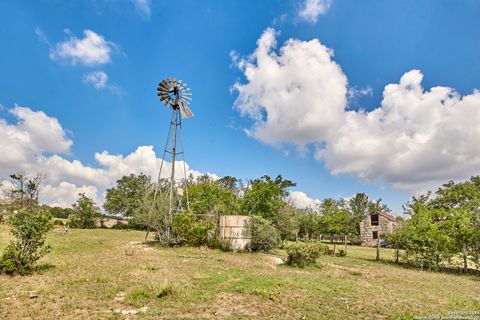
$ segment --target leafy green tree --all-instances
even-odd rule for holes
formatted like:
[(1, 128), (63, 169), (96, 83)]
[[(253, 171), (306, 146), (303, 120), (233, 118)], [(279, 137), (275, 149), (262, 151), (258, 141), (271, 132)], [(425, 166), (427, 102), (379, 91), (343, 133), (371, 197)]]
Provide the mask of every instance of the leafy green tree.
[(217, 181), (217, 182), (221, 187), (231, 191), (231, 192), (236, 193), (237, 193), (238, 189), (237, 186), (239, 182), (240, 181), (236, 178), (231, 176), (225, 176)]
[(95, 204), (93, 200), (87, 197), (84, 193), (80, 193), (77, 202), (72, 205), (73, 210), (69, 218), (69, 226), (72, 228), (80, 228), (82, 229), (95, 228), (97, 220), (101, 217), (101, 213), (99, 209)]
[(327, 198), (322, 203), (320, 206), (322, 217), (322, 224), (325, 228), (324, 231), (334, 240), (334, 245), (333, 254), (335, 254), (337, 241), (336, 240), (336, 236), (347, 235), (350, 229), (350, 216), (348, 210), (347, 211), (344, 201)]
[(190, 212), (194, 214), (208, 214), (231, 215), (235, 215), (240, 213), (240, 205), (238, 196), (229, 188), (223, 188), (219, 182), (208, 179), (200, 179), (202, 180), (188, 186), (188, 192)]
[(279, 232), (282, 240), (296, 240), (297, 236), (299, 232), (299, 217), (303, 215), (304, 210), (298, 209), (291, 205), (287, 204), (285, 206), (280, 208), (277, 215), (276, 220), (274, 225)]
[[(405, 248), (407, 242), (407, 238), (405, 232), (405, 227), (403, 224), (396, 227), (391, 234), (386, 234), (382, 236), (389, 242), (393, 244), (392, 245), (395, 251), (395, 262), (398, 263), (400, 259), (400, 250)], [(399, 222), (397, 223), (402, 223), (403, 221), (396, 220)]]
[(410, 218), (407, 222), (405, 227), (402, 232), (403, 238), (405, 241), (405, 252), (404, 259), (408, 262), (413, 264), (423, 269), (438, 269), (443, 260), (449, 259), (450, 238), (442, 229), (442, 227), (437, 218), (445, 213), (440, 209), (432, 208), (428, 203), (428, 197), (423, 197), (415, 198), (408, 205), (408, 211)]
[(351, 221), (349, 233), (350, 236), (359, 239), (360, 237), (360, 223), (368, 214), (370, 210), (371, 206), (371, 201), (366, 193), (357, 193), (352, 198), (348, 200), (348, 208), (350, 213)]
[(312, 210), (307, 209), (298, 214), (297, 218), (298, 228), (298, 235), (302, 238), (306, 240), (318, 238), (322, 233), (325, 229), (323, 225), (324, 220), (321, 215), (317, 212)]
[(468, 253), (470, 245), (474, 245), (473, 243), (476, 239), (476, 230), (472, 227), (471, 215), (469, 211), (463, 207), (457, 209), (453, 209), (448, 218), (441, 226), (441, 229), (445, 231), (449, 236), (451, 241), (452, 252), (461, 252), (463, 263), (463, 271), (467, 273), (468, 267)]
[(7, 221), (11, 228), (10, 232), (14, 236), (14, 240), (4, 248), (0, 261), (0, 271), (9, 274), (13, 274), (17, 273), (22, 274), (30, 272), (35, 262), (43, 256), (49, 251), (50, 247), (45, 244), (46, 234), (53, 228), (52, 218), (48, 211), (38, 210), (30, 210), (22, 208), (8, 217)]
[(138, 175), (132, 174), (128, 176), (124, 176), (118, 180), (116, 186), (107, 190), (106, 195), (105, 202), (103, 206), (106, 211), (112, 214), (118, 214), (127, 217), (133, 216), (134, 212), (141, 204), (147, 192), (151, 186), (150, 177), (142, 173)]
[(243, 212), (249, 215), (253, 215), (260, 216), (266, 219), (270, 219), (273, 223), (276, 221), (279, 209), (285, 206), (285, 200), (284, 200), (288, 193), (287, 189), (296, 185), (296, 184), (289, 180), (283, 179), (281, 175), (279, 175), (274, 179), (266, 175), (265, 175), (259, 179), (256, 179), (250, 182), (250, 186), (245, 189), (241, 207)]
[(436, 191), (436, 197), (430, 200), (430, 205), (435, 208), (440, 208), (444, 210), (437, 210), (443, 214), (436, 219), (444, 221), (443, 226), (444, 230), (450, 237), (452, 248), (452, 252), (460, 253), (463, 260), (463, 269), (465, 273), (468, 269), (468, 264), (469, 256), (478, 263), (480, 251), (480, 176), (474, 176), (468, 181), (457, 183), (450, 181)]

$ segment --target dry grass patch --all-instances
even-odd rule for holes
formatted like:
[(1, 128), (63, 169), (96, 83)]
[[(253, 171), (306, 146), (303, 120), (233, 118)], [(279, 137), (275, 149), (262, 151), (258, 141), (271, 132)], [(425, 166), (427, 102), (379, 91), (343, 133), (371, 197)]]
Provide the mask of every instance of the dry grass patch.
[[(40, 261), (47, 267), (31, 275), (23, 277), (0, 276), (0, 319), (250, 319), (255, 318), (274, 319), (401, 319), (445, 313), (451, 311), (480, 310), (480, 278), (473, 276), (428, 272), (375, 262), (375, 248), (348, 247), (349, 256), (344, 258), (321, 256), (316, 266), (298, 269), (276, 264), (277, 258), (286, 256), (281, 250), (272, 255), (225, 252), (195, 248), (165, 248), (141, 243), (144, 233), (135, 231), (98, 229), (94, 230), (71, 230), (67, 233), (51, 233), (47, 240), (54, 250)], [(6, 245), (9, 237), (7, 228), (0, 224), (0, 250)], [(391, 252), (385, 250), (381, 252), (384, 258), (393, 257)]]

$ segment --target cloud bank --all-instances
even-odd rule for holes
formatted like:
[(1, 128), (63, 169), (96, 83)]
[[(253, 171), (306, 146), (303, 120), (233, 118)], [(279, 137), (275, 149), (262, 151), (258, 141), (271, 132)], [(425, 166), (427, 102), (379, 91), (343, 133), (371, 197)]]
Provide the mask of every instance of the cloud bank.
[(422, 85), (423, 75), (420, 70), (410, 70), (401, 77), (398, 83), (385, 85), (383, 98), (378, 107), (370, 111), (353, 111), (347, 109), (347, 99), (351, 92), (348, 87), (348, 81), (340, 66), (334, 60), (334, 52), (315, 39), (306, 42), (290, 38), (277, 50), (276, 38), (277, 34), (273, 29), (267, 29), (258, 40), (256, 50), (248, 57), (238, 57), (234, 62), (245, 76), (245, 82), (236, 82), (233, 87), (238, 93), (234, 107), (241, 115), (252, 119), (252, 125), (245, 131), (253, 137), (270, 145), (293, 144), (301, 148), (312, 144), (315, 148), (314, 157), (323, 162), (332, 174), (351, 174), (363, 180), (387, 182), (397, 188), (415, 192), (434, 187), (450, 179), (461, 180), (478, 173), (480, 165), (480, 92), (476, 90), (471, 94), (462, 96), (452, 88), (439, 86), (426, 90)]
[[(95, 153), (96, 166), (88, 166), (77, 160), (69, 160), (64, 156), (69, 154), (73, 142), (57, 119), (49, 116), (41, 111), (34, 111), (29, 108), (16, 105), (13, 109), (7, 109), (16, 119), (16, 123), (9, 123), (4, 119), (0, 118), (0, 150), (4, 151), (0, 160), (0, 178), (6, 179), (12, 173), (22, 170), (26, 173), (38, 173), (45, 174), (47, 178), (40, 193), (40, 201), (47, 204), (63, 206), (69, 206), (78, 198), (78, 193), (83, 192), (99, 204), (103, 202), (105, 190), (114, 185), (116, 181), (124, 175), (144, 173), (156, 180), (161, 161), (157, 156), (152, 146), (140, 146), (132, 152), (126, 155), (114, 155), (106, 151)], [(172, 163), (165, 162), (161, 178), (167, 178)], [(203, 173), (192, 169), (185, 164), (187, 175), (192, 174), (195, 178)], [(177, 174), (183, 175), (183, 162), (178, 162), (176, 166)], [(214, 174), (209, 175), (218, 178)]]

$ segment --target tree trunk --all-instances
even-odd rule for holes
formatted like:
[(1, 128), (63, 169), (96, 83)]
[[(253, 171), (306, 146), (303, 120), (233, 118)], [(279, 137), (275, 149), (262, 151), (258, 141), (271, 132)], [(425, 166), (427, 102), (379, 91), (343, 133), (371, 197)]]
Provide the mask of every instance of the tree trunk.
[(334, 237), (335, 241), (334, 241), (333, 256), (335, 255), (336, 251), (336, 243), (337, 245), (336, 237)]
[(146, 243), (147, 241), (150, 230), (150, 228), (151, 227), (147, 226), (147, 229), (144, 242)]
[(345, 235), (344, 238), (344, 249), (346, 255), (347, 253), (347, 235)]
[(376, 258), (377, 261), (381, 260), (380, 259), (380, 240), (381, 240), (379, 236), (378, 235), (377, 243)]
[(463, 260), (464, 264), (463, 271), (465, 274), (468, 270), (468, 262), (467, 249), (467, 245), (468, 244), (464, 243), (463, 248)]
[(320, 243), (322, 240), (322, 234), (320, 234), (319, 239)]
[(399, 261), (399, 247), (398, 242), (397, 240), (395, 247), (395, 263), (398, 263)]

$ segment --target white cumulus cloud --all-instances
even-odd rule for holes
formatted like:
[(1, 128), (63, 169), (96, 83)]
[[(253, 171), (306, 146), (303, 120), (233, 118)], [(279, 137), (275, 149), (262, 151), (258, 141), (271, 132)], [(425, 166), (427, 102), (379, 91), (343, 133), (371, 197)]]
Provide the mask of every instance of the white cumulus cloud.
[(237, 57), (235, 64), (244, 73), (246, 81), (234, 83), (234, 88), (239, 93), (234, 105), (241, 115), (251, 118), (253, 125), (246, 131), (252, 136), (268, 144), (291, 143), (301, 147), (311, 143), (316, 147), (315, 157), (323, 162), (333, 174), (346, 173), (354, 175), (363, 180), (387, 182), (398, 188), (409, 190), (413, 192), (435, 187), (449, 179), (460, 180), (479, 173), (480, 157), (480, 91), (475, 91), (468, 95), (462, 96), (452, 88), (439, 86), (426, 90), (422, 85), (423, 74), (418, 70), (412, 70), (405, 73), (397, 83), (384, 86), (383, 99), (378, 107), (370, 111), (351, 111), (347, 109), (347, 98), (359, 94), (370, 94), (368, 87), (361, 91), (349, 89), (347, 79), (339, 65), (334, 62), (332, 50), (324, 46), (317, 40), (304, 41), (289, 39), (276, 51), (276, 32), (268, 28), (260, 38), (253, 54), (245, 58)]
[(56, 60), (70, 62), (73, 66), (79, 63), (88, 66), (104, 64), (111, 62), (111, 53), (115, 45), (111, 42), (106, 40), (103, 36), (98, 34), (91, 30), (88, 29), (83, 31), (84, 38), (79, 38), (74, 35), (68, 30), (65, 32), (70, 36), (66, 41), (57, 43), (54, 47), (50, 49), (50, 53), (49, 55), (52, 60)]
[(299, 18), (308, 22), (313, 23), (317, 22), (319, 16), (325, 14), (328, 10), (332, 4), (333, 0), (304, 0), (300, 8), (299, 9), (298, 14)]
[(294, 206), (301, 209), (308, 208), (315, 210), (317, 210), (321, 203), (320, 199), (315, 199), (308, 196), (308, 195), (301, 191), (292, 191), (288, 196), (287, 201), (291, 202), (293, 206)]
[(97, 204), (101, 202), (98, 195), (98, 191), (96, 187), (91, 185), (89, 186), (77, 186), (74, 184), (68, 182), (62, 181), (57, 185), (53, 185), (49, 184), (45, 186), (41, 189), (41, 198), (42, 202), (47, 203), (52, 206), (69, 207), (76, 202), (80, 193), (83, 193)]
[[(4, 119), (0, 118), (0, 149), (2, 153), (0, 160), (0, 181), (4, 180), (11, 174), (20, 170), (26, 173), (40, 173), (46, 175), (45, 183), (40, 193), (40, 200), (44, 203), (53, 205), (70, 206), (77, 198), (79, 193), (84, 193), (100, 205), (103, 201), (105, 190), (114, 185), (116, 181), (124, 175), (145, 173), (156, 180), (158, 175), (161, 161), (157, 156), (152, 146), (140, 146), (132, 152), (126, 155), (114, 155), (106, 151), (95, 153), (96, 166), (86, 165), (78, 160), (69, 160), (63, 156), (69, 153), (72, 143), (65, 130), (56, 118), (51, 117), (40, 111), (34, 111), (26, 107), (16, 106), (8, 111), (17, 118), (17, 123), (9, 123)], [(191, 169), (188, 164), (181, 161), (176, 163), (176, 176), (182, 176), (186, 175), (201, 176), (201, 172)], [(168, 161), (163, 164), (162, 178), (167, 178), (172, 165)], [(213, 179), (219, 179), (216, 175), (208, 173)]]
[(103, 71), (94, 71), (88, 73), (84, 75), (83, 79), (84, 83), (90, 84), (94, 86), (97, 89), (102, 89), (106, 87), (108, 79), (108, 75)]
[(418, 70), (412, 70), (403, 75), (398, 84), (390, 84), (385, 87), (380, 107), (369, 112), (346, 112), (344, 125), (339, 128), (336, 137), (328, 140), (325, 148), (317, 150), (316, 157), (323, 160), (333, 173), (351, 173), (365, 180), (380, 180), (388, 182), (399, 188), (415, 190), (422, 190), (440, 185), (450, 179), (460, 180), (479, 173), (480, 163), (480, 93), (476, 91), (463, 97), (453, 89), (448, 87), (434, 87), (426, 91), (421, 84), (423, 74)]
[(347, 79), (339, 65), (332, 60), (333, 51), (320, 43), (317, 39), (309, 41), (302, 41), (291, 39), (287, 40), (277, 53), (276, 49), (276, 31), (270, 28), (265, 31), (257, 42), (257, 48), (251, 56), (238, 60), (236, 65), (244, 72), (247, 82), (242, 84), (238, 82), (234, 84), (234, 89), (238, 91), (238, 97), (235, 102), (235, 108), (243, 115), (254, 119), (254, 126), (248, 130), (249, 134), (265, 142), (273, 144), (287, 142), (303, 145), (316, 141), (335, 133), (333, 130), (341, 124), (346, 103)]

